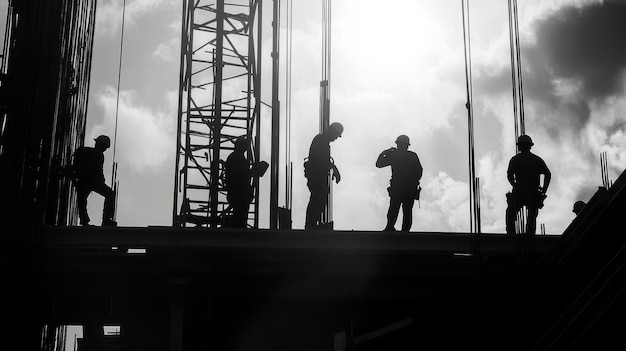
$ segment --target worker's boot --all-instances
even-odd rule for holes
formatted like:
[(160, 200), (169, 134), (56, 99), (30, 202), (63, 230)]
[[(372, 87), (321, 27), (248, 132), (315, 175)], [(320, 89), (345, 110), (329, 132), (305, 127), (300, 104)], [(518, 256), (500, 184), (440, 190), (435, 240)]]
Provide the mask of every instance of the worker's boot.
[(111, 219), (103, 219), (102, 224), (102, 226), (110, 226), (117, 227), (117, 222)]

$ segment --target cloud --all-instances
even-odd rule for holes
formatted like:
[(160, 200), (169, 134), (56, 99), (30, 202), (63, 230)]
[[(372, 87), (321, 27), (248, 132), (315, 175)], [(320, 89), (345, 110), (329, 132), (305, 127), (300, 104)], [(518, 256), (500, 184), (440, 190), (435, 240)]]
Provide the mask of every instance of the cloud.
[[(380, 151), (392, 145), (398, 134), (408, 134), (424, 166), (422, 201), (414, 209), (414, 231), (464, 232), (469, 230), (467, 119), (460, 7), (442, 1), (423, 4), (407, 1), (401, 4), (412, 11), (398, 11), (399, 6), (380, 9), (373, 1), (355, 9), (354, 1), (334, 3), (331, 90), (331, 120), (344, 123), (345, 135), (330, 146), (342, 174), (342, 182), (333, 188), (335, 229), (382, 230), (389, 200), (385, 190), (390, 177), (389, 169), (376, 169), (373, 162)], [(536, 143), (535, 150), (553, 170), (553, 181), (538, 223), (546, 223), (547, 232), (557, 234), (571, 222), (571, 206), (576, 199), (588, 200), (600, 184), (599, 152), (607, 152), (612, 179), (626, 167), (625, 89), (623, 48), (613, 46), (620, 35), (609, 36), (608, 23), (624, 32), (624, 24), (618, 23), (606, 9), (621, 13), (622, 4), (596, 0), (531, 0), (520, 5), (526, 126)], [(121, 91), (118, 156), (127, 192), (119, 199), (128, 223), (162, 223), (169, 214), (175, 138), (176, 100), (162, 108), (161, 83), (149, 78), (156, 72), (145, 67), (162, 67), (176, 60), (174, 42), (160, 34), (165, 25), (154, 26), (164, 15), (166, 7), (178, 0), (127, 1), (127, 24), (137, 30), (127, 37), (128, 55), (143, 69), (125, 70), (123, 81), (136, 91)], [(472, 6), (472, 46), (477, 169), (481, 184), (482, 232), (504, 232), (505, 194), (510, 188), (505, 175), (506, 165), (515, 152), (506, 3)], [(293, 227), (302, 229), (309, 194), (302, 170), (302, 160), (307, 154), (310, 141), (318, 130), (319, 82), (321, 78), (321, 16), (314, 2), (297, 2), (294, 7), (294, 26), (291, 160), (293, 164)], [(89, 134), (112, 133), (116, 94), (108, 87), (89, 99), (100, 108), (90, 119), (104, 112), (104, 122), (97, 124)], [(120, 33), (121, 1), (99, 1), (99, 33)], [(263, 102), (271, 101), (271, 35), (263, 35)], [(269, 109), (262, 106), (261, 159), (269, 161), (270, 127)], [(264, 177), (259, 218), (263, 229), (268, 227), (269, 173)], [(578, 43), (597, 45), (597, 51), (581, 52)], [(284, 171), (282, 169), (279, 202), (283, 203)], [(108, 39), (111, 53), (120, 47)], [(227, 85), (227, 91), (238, 91), (243, 88)], [(157, 204), (149, 198), (156, 196), (164, 199)], [(578, 42), (575, 33), (585, 34)], [(104, 77), (116, 77), (113, 70)], [(197, 100), (211, 98), (208, 93)]]
[[(173, 6), (179, 3), (175, 0), (109, 0), (99, 0), (96, 11), (96, 30), (95, 32), (97, 36), (110, 37), (118, 34), (121, 29), (122, 19), (124, 17), (124, 24), (133, 27), (138, 19), (145, 15), (152, 14), (166, 6)], [(125, 11), (123, 7), (124, 2), (126, 5)]]
[(556, 78), (575, 79), (581, 84), (580, 89), (583, 96), (596, 99), (602, 99), (622, 92), (621, 80), (626, 63), (626, 47), (623, 43), (623, 33), (626, 33), (626, 2), (620, 1), (605, 1), (605, 2), (584, 7), (566, 7), (537, 24), (537, 44), (540, 51), (546, 55), (546, 60)]
[(444, 172), (439, 172), (430, 178), (426, 178), (423, 182), (423, 189), (420, 202), (421, 208), (417, 213), (415, 219), (415, 230), (428, 231), (448, 231), (453, 232), (462, 231), (469, 232), (469, 202), (468, 197), (469, 191), (467, 183), (453, 179), (449, 175)]
[(153, 60), (158, 61), (169, 62), (174, 60), (175, 56), (173, 49), (173, 47), (179, 48), (178, 41), (173, 40), (166, 43), (160, 43), (157, 47), (152, 53)]
[[(137, 171), (145, 169), (155, 169), (161, 166), (168, 158), (172, 158), (175, 149), (174, 138), (176, 128), (174, 123), (176, 115), (173, 111), (153, 111), (147, 106), (142, 105), (136, 101), (134, 92), (122, 91), (120, 95), (117, 132), (116, 158), (120, 157), (118, 162)], [(116, 94), (113, 87), (108, 86), (95, 96), (97, 102), (104, 111), (104, 123), (93, 127), (91, 134), (96, 135), (103, 133), (113, 137), (115, 129)], [(171, 93), (167, 98), (173, 100)]]

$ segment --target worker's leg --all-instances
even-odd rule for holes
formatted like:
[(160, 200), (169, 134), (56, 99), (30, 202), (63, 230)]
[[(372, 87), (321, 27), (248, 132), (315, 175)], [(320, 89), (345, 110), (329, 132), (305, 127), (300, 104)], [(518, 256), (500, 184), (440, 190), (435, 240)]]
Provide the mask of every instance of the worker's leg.
[(406, 232), (410, 231), (410, 229), (412, 225), (412, 212), (414, 203), (414, 199), (408, 198), (410, 199), (404, 199), (402, 202), (403, 218), (402, 227), (402, 231), (406, 231)]
[(517, 215), (521, 207), (516, 199), (515, 195), (512, 193), (507, 193), (506, 196), (507, 202), (507, 206), (505, 215), (506, 229), (506, 234), (515, 234), (515, 223)]
[(104, 198), (103, 215), (102, 220), (103, 218), (103, 225), (114, 225), (113, 219), (115, 211), (115, 192), (108, 186), (104, 182), (94, 187), (93, 191), (103, 196)]
[(306, 212), (305, 229), (315, 229), (321, 222), (324, 209), (328, 196), (328, 188), (327, 177), (323, 178), (319, 177), (317, 179), (313, 178), (310, 178), (307, 184), (310, 191), (310, 197)]
[(399, 212), (401, 204), (401, 201), (396, 198), (392, 197), (390, 197), (390, 201), (388, 210), (387, 215), (387, 224), (384, 230), (387, 231), (396, 231), (395, 226)]
[(531, 235), (535, 235), (536, 233), (536, 221), (538, 214), (538, 208), (532, 205), (528, 205), (528, 214), (527, 223), (526, 234)]
[(249, 203), (245, 201), (238, 200), (238, 201), (232, 204), (233, 208), (233, 214), (231, 226), (235, 228), (247, 228), (247, 222), (249, 207)]
[(80, 225), (85, 226), (90, 224), (90, 220), (87, 209), (87, 200), (89, 195), (91, 191), (85, 186), (76, 184), (77, 198), (77, 206), (78, 208)]

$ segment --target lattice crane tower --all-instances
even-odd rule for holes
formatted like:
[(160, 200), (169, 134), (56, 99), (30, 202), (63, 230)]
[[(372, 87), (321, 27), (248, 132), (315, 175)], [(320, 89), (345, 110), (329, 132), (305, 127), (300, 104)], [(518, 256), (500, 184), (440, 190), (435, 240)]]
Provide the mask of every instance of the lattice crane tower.
[[(236, 137), (246, 135), (249, 141), (248, 158), (251, 165), (259, 159), (260, 81), (261, 6), (260, 1), (240, 0), (231, 0), (227, 3), (222, 0), (186, 0), (183, 6), (178, 121), (177, 153), (173, 213), (174, 226), (197, 226), (220, 227), (226, 224), (230, 213), (223, 181), (225, 160), (234, 147)], [(258, 227), (258, 184), (254, 184), (255, 194), (248, 216), (248, 226)]]

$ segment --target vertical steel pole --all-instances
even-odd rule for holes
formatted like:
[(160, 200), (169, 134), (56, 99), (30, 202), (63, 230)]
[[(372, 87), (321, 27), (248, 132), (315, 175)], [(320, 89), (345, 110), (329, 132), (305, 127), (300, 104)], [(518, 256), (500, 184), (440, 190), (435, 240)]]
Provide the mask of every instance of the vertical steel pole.
[(279, 171), (280, 122), (279, 81), (279, 45), (280, 33), (279, 28), (280, 8), (280, 4), (279, 0), (273, 0), (273, 19), (272, 24), (273, 28), (272, 73), (272, 117), (271, 140), (271, 159), (270, 202), (270, 229), (278, 229), (278, 193)]
[[(216, 16), (217, 26), (215, 56), (215, 66), (214, 115), (212, 135), (210, 140), (212, 157), (211, 158), (210, 168), (211, 180), (209, 193), (210, 213), (210, 217), (214, 219), (218, 218), (219, 189), (219, 185), (218, 181), (221, 143), (222, 111), (222, 97), (223, 69), (224, 63), (223, 59), (224, 35), (224, 0), (218, 0)], [(210, 227), (217, 227), (218, 223), (214, 220), (210, 222)]]

